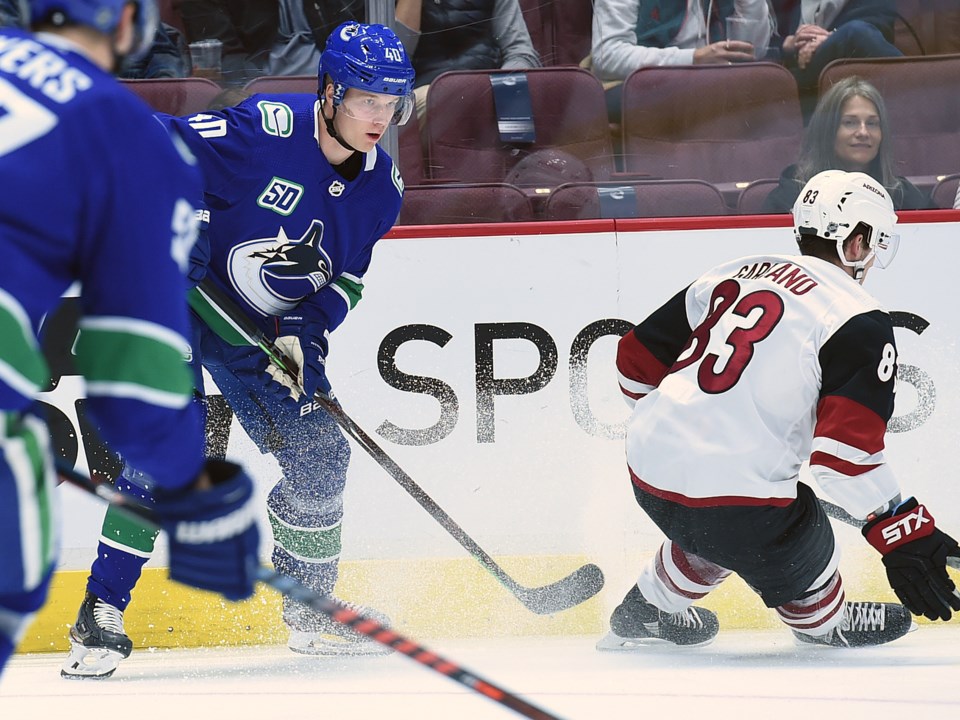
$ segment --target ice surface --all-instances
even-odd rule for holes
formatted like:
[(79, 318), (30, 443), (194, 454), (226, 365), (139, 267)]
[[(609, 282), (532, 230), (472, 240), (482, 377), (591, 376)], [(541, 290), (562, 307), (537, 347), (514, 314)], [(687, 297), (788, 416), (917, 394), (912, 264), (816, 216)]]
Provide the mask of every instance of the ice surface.
[[(428, 648), (565, 720), (694, 718), (701, 717), (777, 720), (875, 720), (879, 717), (960, 717), (960, 625), (950, 624), (927, 625), (888, 646), (852, 650), (795, 645), (788, 631), (722, 631), (713, 645), (695, 649), (646, 648), (642, 653), (598, 652), (595, 636), (425, 641)], [(67, 681), (59, 677), (61, 654), (15, 655), (0, 682), (0, 718), (87, 717), (114, 720), (275, 720), (393, 720), (512, 718), (522, 716), (401, 655), (377, 658), (321, 658), (296, 656), (282, 646), (176, 650), (136, 650), (110, 680)]]

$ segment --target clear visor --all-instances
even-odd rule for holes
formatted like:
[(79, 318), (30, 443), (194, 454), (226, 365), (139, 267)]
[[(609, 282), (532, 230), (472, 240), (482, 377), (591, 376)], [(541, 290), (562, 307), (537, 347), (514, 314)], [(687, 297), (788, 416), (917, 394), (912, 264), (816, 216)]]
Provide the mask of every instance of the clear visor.
[(882, 232), (873, 249), (877, 265), (882, 268), (888, 268), (893, 261), (898, 251), (900, 239), (900, 235), (896, 233), (888, 234)]
[(339, 106), (339, 111), (354, 119), (362, 121), (401, 125), (407, 121), (412, 113), (414, 103), (412, 95), (398, 96), (348, 91)]

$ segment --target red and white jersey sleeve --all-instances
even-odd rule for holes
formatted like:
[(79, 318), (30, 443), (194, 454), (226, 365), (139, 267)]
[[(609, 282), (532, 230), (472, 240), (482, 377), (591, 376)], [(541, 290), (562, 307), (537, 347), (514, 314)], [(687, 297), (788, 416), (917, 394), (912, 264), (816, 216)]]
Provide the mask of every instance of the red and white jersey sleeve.
[(809, 459), (812, 473), (825, 492), (852, 514), (863, 517), (898, 493), (897, 483), (883, 459), (883, 438), (893, 405), (896, 359), (892, 322), (877, 301), (839, 267), (815, 257), (775, 255), (743, 258), (713, 268), (643, 321), (619, 341), (617, 365), (621, 388), (636, 404), (627, 429), (627, 459), (635, 484), (653, 494), (692, 506), (787, 504), (795, 498), (800, 466)]

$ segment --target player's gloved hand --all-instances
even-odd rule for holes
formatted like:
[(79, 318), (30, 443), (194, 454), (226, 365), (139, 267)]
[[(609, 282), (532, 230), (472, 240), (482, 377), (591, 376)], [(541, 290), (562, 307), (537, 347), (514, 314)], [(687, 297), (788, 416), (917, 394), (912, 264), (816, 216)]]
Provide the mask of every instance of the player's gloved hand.
[(322, 324), (304, 322), (302, 315), (290, 314), (281, 318), (279, 331), (275, 346), (288, 359), (290, 367), (298, 373), (296, 380), (274, 364), (269, 362), (266, 371), (273, 381), (271, 390), (276, 391), (296, 402), (300, 401), (301, 387), (308, 398), (313, 398), (318, 392), (332, 398), (331, 386), (326, 377), (325, 364), (328, 348), (328, 334)]
[(931, 620), (951, 618), (951, 610), (960, 611), (960, 595), (946, 571), (946, 559), (951, 556), (960, 557), (960, 548), (956, 540), (936, 528), (934, 518), (914, 498), (910, 498), (870, 521), (862, 529), (863, 535), (882, 555), (889, 583), (899, 599), (913, 614), (922, 615)]
[(257, 510), (251, 479), (237, 464), (219, 460), (208, 460), (198, 479), (185, 488), (174, 491), (157, 487), (154, 491), (154, 512), (168, 537), (170, 574), (171, 579), (198, 588), (221, 593), (229, 600), (242, 600), (253, 595), (259, 561), (258, 551), (259, 533), (256, 520)]

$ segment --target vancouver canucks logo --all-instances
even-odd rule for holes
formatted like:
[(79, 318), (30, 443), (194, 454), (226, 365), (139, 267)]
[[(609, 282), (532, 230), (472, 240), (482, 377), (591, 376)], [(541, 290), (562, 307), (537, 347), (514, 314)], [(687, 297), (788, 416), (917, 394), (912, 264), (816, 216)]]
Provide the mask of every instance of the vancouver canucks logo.
[(237, 291), (252, 306), (264, 314), (280, 314), (292, 308), (305, 297), (312, 294), (328, 283), (332, 276), (332, 261), (321, 245), (324, 228), (322, 221), (313, 220), (309, 228), (300, 238), (291, 241), (282, 227), (275, 238), (262, 238), (235, 245), (228, 258), (228, 267), (232, 283)]

